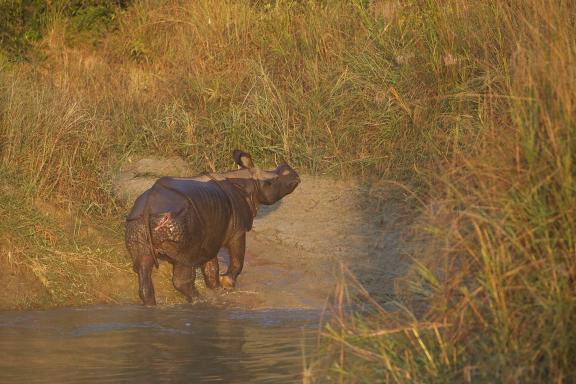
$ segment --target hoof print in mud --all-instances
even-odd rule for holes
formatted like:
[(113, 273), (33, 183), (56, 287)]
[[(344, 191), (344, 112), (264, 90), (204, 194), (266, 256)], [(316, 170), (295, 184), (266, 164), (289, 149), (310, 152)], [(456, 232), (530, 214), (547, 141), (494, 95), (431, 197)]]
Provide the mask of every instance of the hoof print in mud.
[[(190, 300), (196, 295), (195, 280), (195, 266), (201, 268), (207, 287), (212, 289), (220, 287), (233, 288), (244, 263), (246, 232), (250, 231), (259, 206), (273, 204), (292, 192), (301, 183), (297, 172), (285, 162), (270, 171), (255, 167), (250, 154), (235, 149), (232, 156), (241, 169), (219, 173), (206, 173), (190, 178), (162, 177), (136, 199), (126, 221), (126, 246), (132, 258), (134, 271), (138, 274), (139, 295), (143, 303), (148, 305), (156, 303), (151, 274), (154, 266), (158, 266), (159, 259), (167, 261), (173, 266), (173, 286)], [(228, 249), (230, 261), (226, 274), (220, 277), (217, 256), (219, 250), (224, 247)]]

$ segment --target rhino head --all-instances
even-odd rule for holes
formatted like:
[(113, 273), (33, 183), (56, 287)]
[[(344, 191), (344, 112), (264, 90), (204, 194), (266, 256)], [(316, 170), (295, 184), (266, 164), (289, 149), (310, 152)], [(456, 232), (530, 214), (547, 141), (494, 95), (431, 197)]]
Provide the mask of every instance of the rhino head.
[(271, 170), (264, 170), (255, 166), (251, 157), (248, 153), (238, 150), (234, 150), (233, 155), (235, 161), (241, 168), (237, 173), (254, 181), (255, 188), (254, 195), (258, 202), (265, 205), (270, 205), (277, 202), (287, 195), (294, 191), (300, 182), (299, 174), (288, 164), (284, 162)]

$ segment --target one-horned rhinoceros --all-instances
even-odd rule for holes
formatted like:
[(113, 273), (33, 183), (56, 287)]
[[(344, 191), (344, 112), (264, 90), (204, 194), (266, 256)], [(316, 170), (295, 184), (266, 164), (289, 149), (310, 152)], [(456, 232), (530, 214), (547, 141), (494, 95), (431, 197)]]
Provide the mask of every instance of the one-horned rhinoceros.
[[(260, 204), (273, 204), (294, 190), (300, 182), (299, 176), (286, 162), (271, 170), (263, 170), (255, 167), (249, 154), (235, 149), (233, 156), (240, 169), (217, 174), (204, 174), (190, 178), (163, 177), (157, 180), (152, 187), (137, 198), (126, 222), (126, 245), (133, 261), (133, 268), (139, 279), (139, 295), (145, 305), (155, 305), (155, 296), (151, 275), (153, 267), (158, 265), (158, 260), (165, 260), (173, 265), (173, 286), (190, 300), (197, 294), (194, 284), (196, 267), (201, 267), (207, 288), (233, 287), (237, 277), (242, 270), (244, 261), (246, 232), (251, 230), (253, 221)], [(226, 274), (219, 276), (217, 254), (221, 247), (226, 247), (231, 258)]]

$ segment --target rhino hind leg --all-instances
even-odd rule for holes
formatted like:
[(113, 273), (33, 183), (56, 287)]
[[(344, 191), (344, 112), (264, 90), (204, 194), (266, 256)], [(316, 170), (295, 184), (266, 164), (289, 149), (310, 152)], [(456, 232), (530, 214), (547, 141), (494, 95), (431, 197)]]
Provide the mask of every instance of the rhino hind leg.
[(206, 286), (211, 289), (220, 288), (219, 273), (219, 266), (217, 257), (213, 257), (213, 258), (203, 264), (202, 264), (201, 268), (204, 278)]
[(155, 305), (155, 294), (151, 276), (153, 268), (155, 264), (155, 259), (151, 249), (146, 227), (140, 220), (132, 220), (127, 222), (126, 227), (126, 246), (133, 262), (133, 269), (138, 275), (139, 291), (139, 295), (144, 305)]
[(180, 263), (174, 263), (173, 268), (173, 276), (172, 281), (175, 288), (176, 289), (183, 294), (184, 294), (189, 302), (197, 295), (197, 291), (195, 287), (195, 277), (196, 273), (194, 267)]
[(151, 259), (149, 263), (141, 263), (138, 267), (137, 271), (139, 279), (139, 295), (144, 305), (156, 305), (155, 295), (154, 288), (151, 276), (154, 263)]

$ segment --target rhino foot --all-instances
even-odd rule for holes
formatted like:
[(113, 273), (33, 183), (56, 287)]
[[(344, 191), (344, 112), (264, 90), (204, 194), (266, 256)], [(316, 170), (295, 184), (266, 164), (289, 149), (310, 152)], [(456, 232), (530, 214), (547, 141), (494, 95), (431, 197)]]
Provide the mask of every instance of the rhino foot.
[(227, 289), (234, 288), (235, 284), (235, 281), (231, 276), (227, 275), (220, 275), (219, 279), (220, 281), (220, 285), (224, 288), (229, 288)]

